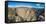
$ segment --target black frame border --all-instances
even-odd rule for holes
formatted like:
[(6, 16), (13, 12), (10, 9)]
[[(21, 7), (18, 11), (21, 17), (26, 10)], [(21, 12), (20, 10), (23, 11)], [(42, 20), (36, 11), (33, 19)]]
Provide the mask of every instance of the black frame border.
[[(8, 2), (25, 2), (25, 1), (5, 1), (5, 23), (8, 23)], [(30, 2), (26, 2), (26, 3), (30, 3)], [(40, 3), (40, 2), (36, 2), (36, 3)], [(20, 22), (20, 23), (23, 23), (23, 22)], [(33, 2), (34, 4), (35, 2)], [(45, 10), (44, 10), (45, 13)], [(44, 4), (45, 5), (45, 3)], [(19, 23), (17, 22), (17, 23)], [(45, 6), (44, 6), (45, 7)], [(45, 8), (44, 9), (45, 9)], [(37, 22), (37, 21), (36, 21)], [(16, 23), (16, 22), (15, 22)]]

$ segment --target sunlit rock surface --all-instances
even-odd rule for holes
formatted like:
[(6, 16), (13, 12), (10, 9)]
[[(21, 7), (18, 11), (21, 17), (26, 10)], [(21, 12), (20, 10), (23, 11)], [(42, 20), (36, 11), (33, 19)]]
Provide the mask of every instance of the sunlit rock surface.
[(35, 11), (36, 13), (35, 9), (30, 8), (26, 7), (18, 7), (14, 8), (8, 8), (8, 19), (14, 21), (12, 22), (16, 22), (27, 21), (36, 21), (36, 16)]

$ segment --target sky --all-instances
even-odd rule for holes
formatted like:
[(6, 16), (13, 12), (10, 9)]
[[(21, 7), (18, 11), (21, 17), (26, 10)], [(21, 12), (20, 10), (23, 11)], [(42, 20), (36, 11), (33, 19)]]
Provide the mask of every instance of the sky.
[(40, 3), (38, 2), (8, 2), (8, 7), (24, 7), (22, 6), (27, 7), (38, 8), (44, 8), (45, 4), (41, 2)]

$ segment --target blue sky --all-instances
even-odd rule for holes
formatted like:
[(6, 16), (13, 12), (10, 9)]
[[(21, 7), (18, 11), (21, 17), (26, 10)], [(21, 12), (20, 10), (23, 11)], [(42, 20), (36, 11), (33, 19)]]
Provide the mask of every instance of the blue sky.
[(40, 3), (32, 2), (8, 2), (8, 7), (12, 7), (21, 6), (29, 6), (33, 8), (44, 8), (44, 3)]

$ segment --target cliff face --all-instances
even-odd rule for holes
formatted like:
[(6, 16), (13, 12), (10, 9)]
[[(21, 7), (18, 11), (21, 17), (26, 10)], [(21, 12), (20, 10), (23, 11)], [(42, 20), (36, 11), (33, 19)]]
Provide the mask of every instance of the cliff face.
[[(22, 21), (23, 18), (23, 21), (35, 21), (36, 19), (35, 10), (31, 9), (33, 8), (22, 7), (18, 7), (16, 8), (9, 8), (8, 17), (10, 17), (14, 19), (16, 22), (21, 21)], [(11, 17), (14, 16), (15, 16), (15, 18)], [(17, 17), (16, 15), (17, 13)], [(10, 11), (10, 9), (11, 9), (11, 10)], [(11, 18), (11, 20), (12, 20), (12, 19)], [(17, 20), (15, 20), (15, 19), (16, 19)]]
[[(20, 7), (22, 8), (16, 8), (16, 13), (17, 11), (18, 16), (22, 17), (24, 20), (25, 22), (25, 20), (30, 21), (32, 20), (29, 20), (33, 17), (36, 17), (35, 12), (36, 11), (31, 8), (26, 8)], [(35, 18), (34, 19), (35, 21)]]

